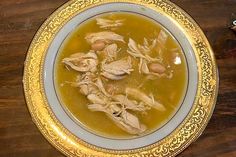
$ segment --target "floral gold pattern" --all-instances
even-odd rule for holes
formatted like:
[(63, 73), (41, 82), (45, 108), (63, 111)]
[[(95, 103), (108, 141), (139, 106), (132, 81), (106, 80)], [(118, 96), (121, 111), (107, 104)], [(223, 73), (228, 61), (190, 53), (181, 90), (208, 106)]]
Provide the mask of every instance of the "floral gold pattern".
[[(206, 38), (196, 23), (181, 9), (167, 0), (71, 0), (52, 14), (41, 27), (35, 36), (28, 51), (28, 54), (25, 63), (24, 76), (23, 81), (26, 101), (33, 120), (41, 132), (47, 139), (48, 141), (67, 156), (83, 156), (87, 157), (122, 156), (126, 157), (130, 156), (134, 157), (155, 156), (174, 156), (178, 154), (199, 136), (205, 128), (212, 114), (214, 108), (218, 86), (218, 78), (216, 65), (212, 50)], [(137, 149), (125, 151), (118, 151), (99, 148), (91, 145), (81, 140), (68, 131), (56, 118), (52, 112), (47, 102), (43, 86), (43, 66), (48, 47), (56, 34), (63, 25), (76, 15), (89, 8), (102, 4), (112, 2), (123, 2), (134, 3), (151, 8), (152, 9), (163, 14), (176, 23), (179, 28), (183, 31), (193, 47), (198, 67), (198, 85), (197, 94), (194, 101), (194, 104), (189, 114), (178, 128), (165, 138), (158, 142), (149, 146)]]

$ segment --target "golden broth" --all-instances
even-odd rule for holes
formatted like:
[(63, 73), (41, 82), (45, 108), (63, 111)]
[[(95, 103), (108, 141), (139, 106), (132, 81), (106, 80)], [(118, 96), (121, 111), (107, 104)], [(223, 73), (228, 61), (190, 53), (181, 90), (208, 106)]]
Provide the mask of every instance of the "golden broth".
[[(67, 70), (62, 62), (62, 59), (69, 56), (74, 53), (83, 52), (87, 52), (90, 50), (90, 46), (84, 38), (87, 33), (103, 31), (105, 30), (100, 28), (96, 25), (96, 18), (91, 18), (75, 29), (67, 38), (62, 45), (55, 64), (55, 81), (58, 97), (64, 106), (79, 123), (89, 130), (99, 135), (114, 138), (129, 138), (134, 136), (127, 133), (115, 125), (113, 121), (108, 118), (103, 112), (93, 112), (89, 110), (87, 106), (89, 102), (86, 97), (80, 93), (79, 89), (64, 82), (75, 82), (76, 76), (80, 73), (73, 70)], [(174, 114), (179, 107), (186, 91), (187, 79), (187, 70), (184, 56), (179, 45), (168, 32), (165, 31), (169, 36), (166, 43), (166, 48), (163, 52), (164, 65), (170, 65), (173, 71), (173, 76), (171, 79), (163, 78), (158, 78), (154, 80), (147, 80), (143, 74), (139, 74), (137, 69), (125, 78), (125, 79), (117, 81), (107, 81), (111, 83), (122, 90), (126, 87), (131, 87), (136, 88), (141, 84), (143, 84), (141, 90), (146, 93), (154, 93), (155, 99), (162, 103), (168, 109), (164, 112), (161, 112), (154, 109), (149, 110), (146, 115), (136, 114), (140, 121), (147, 126), (147, 131), (144, 133), (149, 133), (163, 126)], [(152, 38), (159, 33), (161, 29), (166, 30), (154, 21), (140, 15), (128, 13), (109, 13), (98, 16), (103, 17), (107, 17), (117, 19), (125, 19), (124, 25), (113, 31), (125, 37), (126, 42), (127, 44), (129, 37), (142, 44), (144, 37), (148, 38)], [(126, 51), (128, 45), (126, 44), (117, 43), (119, 48), (122, 48), (117, 58), (121, 58), (129, 55)], [(177, 52), (181, 60), (181, 64), (174, 64), (175, 59), (174, 57)], [(169, 51), (176, 48), (178, 49), (175, 52)]]

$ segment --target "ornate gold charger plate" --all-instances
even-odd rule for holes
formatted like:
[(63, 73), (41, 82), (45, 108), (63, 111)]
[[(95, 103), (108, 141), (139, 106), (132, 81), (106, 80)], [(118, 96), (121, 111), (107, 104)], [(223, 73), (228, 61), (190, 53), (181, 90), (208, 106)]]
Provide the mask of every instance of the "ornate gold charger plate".
[[(216, 64), (212, 50), (206, 38), (200, 28), (189, 15), (171, 2), (163, 0), (71, 0), (53, 13), (45, 22), (38, 31), (33, 40), (29, 49), (25, 63), (24, 76), (23, 82), (26, 101), (33, 120), (41, 132), (50, 143), (67, 156), (166, 156), (174, 156), (178, 154), (198, 138), (206, 126), (213, 112), (216, 100), (218, 87), (218, 77)], [(115, 12), (118, 11), (126, 11), (141, 14), (151, 18), (155, 20), (167, 29), (176, 39), (180, 44), (185, 54), (188, 67), (188, 90), (182, 106), (170, 122), (166, 126), (150, 135), (136, 139), (124, 140), (107, 139), (90, 134), (78, 126), (64, 113), (56, 96), (53, 84), (53, 72), (54, 62), (60, 45), (69, 33), (84, 20), (95, 15), (107, 12)]]

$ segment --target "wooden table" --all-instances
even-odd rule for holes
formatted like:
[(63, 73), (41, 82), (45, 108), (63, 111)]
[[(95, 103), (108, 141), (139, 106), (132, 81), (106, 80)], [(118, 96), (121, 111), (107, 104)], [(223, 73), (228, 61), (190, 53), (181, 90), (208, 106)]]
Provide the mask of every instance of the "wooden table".
[[(47, 17), (57, 8), (68, 0), (1, 0), (0, 3), (0, 157), (25, 157), (29, 156), (36, 157), (61, 157), (63, 155), (48, 143), (40, 133), (32, 121), (25, 102), (22, 85), (22, 79), (23, 65), (28, 48), (33, 37), (37, 30)], [(232, 13), (236, 13), (236, 0), (172, 0), (178, 5), (188, 12), (197, 22), (201, 26), (214, 50), (219, 69), (220, 79), (219, 95), (215, 110), (209, 124), (201, 137), (183, 152), (178, 156), (191, 157), (231, 157), (236, 156), (236, 34), (231, 31), (228, 27), (231, 19)]]

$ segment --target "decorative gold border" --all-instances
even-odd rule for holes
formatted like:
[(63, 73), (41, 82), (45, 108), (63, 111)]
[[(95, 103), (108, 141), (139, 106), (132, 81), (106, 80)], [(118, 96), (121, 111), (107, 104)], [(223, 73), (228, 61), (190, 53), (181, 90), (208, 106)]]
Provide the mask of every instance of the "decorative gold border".
[[(40, 28), (34, 38), (29, 49), (25, 64), (23, 83), (25, 95), (28, 107), (34, 122), (48, 141), (67, 156), (97, 156), (95, 157), (118, 156), (175, 156), (185, 149), (190, 143), (197, 139), (205, 128), (213, 112), (218, 90), (218, 81), (217, 68), (212, 50), (206, 38), (200, 28), (188, 14), (168, 0), (71, 0), (52, 14)], [(49, 46), (56, 34), (64, 24), (76, 15), (89, 8), (102, 4), (111, 2), (126, 2), (139, 4), (152, 9), (166, 16), (176, 24), (184, 33), (190, 42), (194, 50), (195, 56), (197, 60), (198, 70), (198, 88), (193, 107), (187, 117), (178, 128), (169, 135), (160, 141), (152, 145), (138, 149), (123, 151), (110, 150), (96, 147), (84, 142), (65, 129), (62, 125), (56, 118), (49, 107), (43, 87), (43, 66), (46, 53)]]

